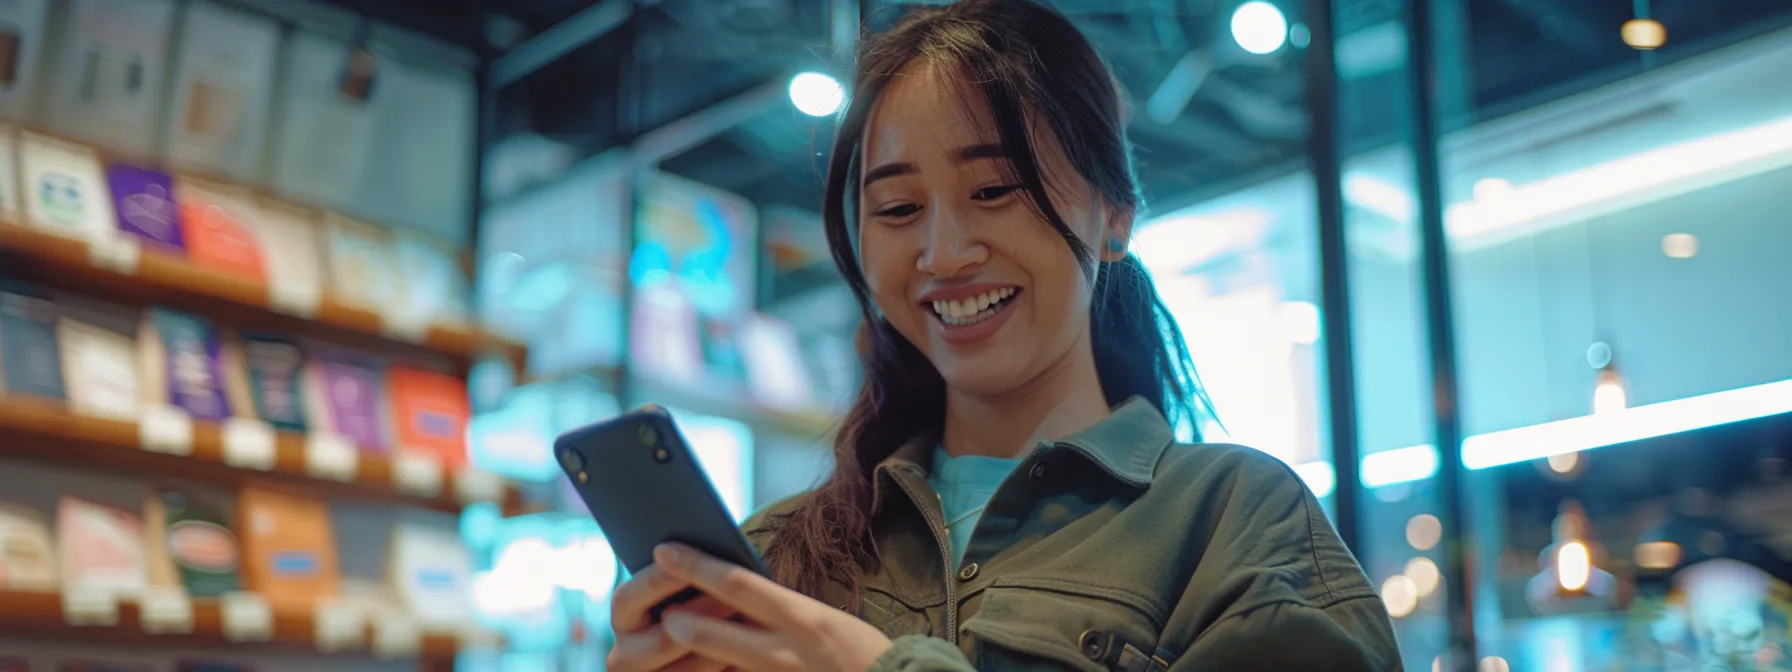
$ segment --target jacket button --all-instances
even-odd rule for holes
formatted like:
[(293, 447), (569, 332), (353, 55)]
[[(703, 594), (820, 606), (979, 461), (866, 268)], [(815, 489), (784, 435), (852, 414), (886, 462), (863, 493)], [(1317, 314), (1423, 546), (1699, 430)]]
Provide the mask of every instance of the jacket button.
[(1046, 466), (1042, 463), (1037, 463), (1029, 470), (1029, 477), (1033, 480), (1039, 480), (1044, 478), (1046, 474)]
[(1093, 630), (1088, 630), (1081, 635), (1079, 645), (1081, 652), (1090, 660), (1099, 662), (1104, 658), (1106, 653), (1103, 633)]
[(978, 564), (973, 562), (964, 565), (958, 575), (961, 581), (970, 581), (976, 577), (980, 568)]

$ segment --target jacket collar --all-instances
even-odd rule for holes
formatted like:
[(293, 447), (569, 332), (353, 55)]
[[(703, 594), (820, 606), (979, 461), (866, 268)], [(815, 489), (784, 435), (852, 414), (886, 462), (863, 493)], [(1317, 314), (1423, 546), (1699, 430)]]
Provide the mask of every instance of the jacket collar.
[[(1035, 448), (1035, 452), (1055, 448), (1072, 450), (1092, 461), (1108, 475), (1132, 487), (1143, 488), (1151, 485), (1159, 460), (1174, 440), (1173, 429), (1159, 410), (1142, 397), (1134, 397), (1114, 408), (1108, 417), (1053, 444), (1045, 443)], [(929, 471), (938, 437), (929, 434), (912, 438), (875, 468), (874, 475), (884, 475), (899, 470), (924, 474)], [(883, 500), (882, 477), (874, 476), (874, 510)]]

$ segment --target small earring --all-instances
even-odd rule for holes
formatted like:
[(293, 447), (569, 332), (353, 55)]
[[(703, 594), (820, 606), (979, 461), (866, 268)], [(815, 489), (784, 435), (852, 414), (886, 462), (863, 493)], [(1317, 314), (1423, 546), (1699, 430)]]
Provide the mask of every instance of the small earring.
[(1116, 237), (1110, 237), (1107, 241), (1106, 245), (1108, 252), (1117, 254), (1126, 252), (1126, 242)]

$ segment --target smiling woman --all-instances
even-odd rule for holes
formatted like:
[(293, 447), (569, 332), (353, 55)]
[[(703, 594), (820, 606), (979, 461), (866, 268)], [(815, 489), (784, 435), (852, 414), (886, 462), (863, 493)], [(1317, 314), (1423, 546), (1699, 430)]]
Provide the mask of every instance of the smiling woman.
[[(1391, 670), (1401, 666), (1385, 608), (1311, 495), (1284, 463), (1249, 448), (1179, 443), (1173, 426), (1191, 427), (1206, 404), (1179, 333), (1128, 240), (1142, 210), (1113, 76), (1085, 39), (1061, 14), (1026, 0), (970, 0), (914, 12), (886, 34), (867, 41), (833, 152), (823, 206), (831, 253), (862, 308), (865, 381), (835, 443), (835, 470), (816, 490), (772, 505), (745, 525), (772, 576), (762, 577), (685, 548), (667, 548), (615, 594), (617, 641), (609, 669), (904, 670), (1110, 669), (1130, 671), (1216, 669)], [(706, 595), (653, 623), (648, 611), (661, 600), (693, 586)]]

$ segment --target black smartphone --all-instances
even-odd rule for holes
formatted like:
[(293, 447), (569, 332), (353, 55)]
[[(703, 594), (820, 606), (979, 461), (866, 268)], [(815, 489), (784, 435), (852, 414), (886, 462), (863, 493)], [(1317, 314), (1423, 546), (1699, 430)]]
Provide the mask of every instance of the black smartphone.
[[(610, 420), (563, 434), (555, 443), (556, 459), (625, 567), (633, 574), (651, 565), (654, 547), (667, 542), (681, 543), (728, 562), (765, 574), (757, 553), (741, 531), (667, 410), (652, 404)], [(696, 596), (692, 590), (668, 600), (670, 605)], [(664, 604), (654, 610), (655, 618)]]

